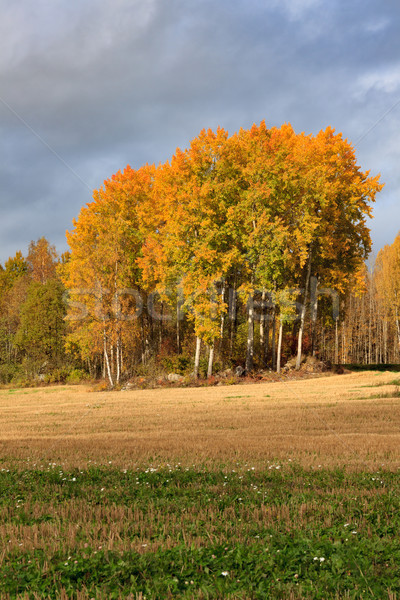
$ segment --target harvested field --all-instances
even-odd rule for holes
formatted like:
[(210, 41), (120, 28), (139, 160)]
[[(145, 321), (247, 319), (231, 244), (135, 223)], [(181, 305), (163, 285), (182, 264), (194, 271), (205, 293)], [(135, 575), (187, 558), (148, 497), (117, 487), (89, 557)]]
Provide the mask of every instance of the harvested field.
[(255, 464), (264, 464), (269, 460), (295, 460), (305, 466), (320, 465), (327, 467), (346, 465), (358, 469), (372, 469), (383, 466), (397, 468), (400, 464), (400, 400), (395, 373), (364, 372), (295, 381), (270, 382), (258, 384), (196, 388), (173, 388), (119, 392), (93, 392), (82, 386), (0, 390), (0, 455), (3, 462), (50, 461), (61, 462), (67, 467), (83, 467), (93, 463), (109, 463), (127, 467), (137, 464), (175, 462), (189, 465), (211, 462), (225, 463), (250, 461)]
[(178, 388), (94, 394), (81, 386), (0, 391), (0, 598), (22, 600), (58, 598), (82, 600), (118, 599), (147, 600), (169, 599), (262, 600), (266, 598), (300, 600), (375, 599), (399, 600), (400, 594), (400, 477), (400, 430), (399, 391), (393, 373), (362, 373), (297, 381), (189, 389)]

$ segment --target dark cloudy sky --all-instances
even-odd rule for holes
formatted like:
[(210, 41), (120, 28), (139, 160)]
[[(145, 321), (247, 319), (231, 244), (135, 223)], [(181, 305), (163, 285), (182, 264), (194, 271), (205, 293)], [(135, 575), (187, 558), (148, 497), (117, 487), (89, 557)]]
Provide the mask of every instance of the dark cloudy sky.
[(359, 165), (375, 174), (380, 172), (386, 185), (377, 200), (371, 227), (375, 253), (386, 243), (391, 243), (400, 228), (400, 3), (396, 0), (34, 0), (0, 0), (0, 263), (20, 249), (25, 253), (29, 242), (44, 235), (62, 251), (66, 249), (65, 230), (70, 228), (82, 205), (90, 202), (92, 190), (121, 168), (166, 161), (178, 146), (184, 148), (202, 128), (223, 126), (231, 133), (265, 119), (268, 127), (290, 121), (297, 132), (315, 133), (329, 124), (355, 144)]

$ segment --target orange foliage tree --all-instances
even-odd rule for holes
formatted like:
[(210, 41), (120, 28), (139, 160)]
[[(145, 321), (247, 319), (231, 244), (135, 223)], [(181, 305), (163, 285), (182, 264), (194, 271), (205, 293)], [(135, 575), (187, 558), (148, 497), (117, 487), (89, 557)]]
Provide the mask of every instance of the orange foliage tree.
[[(153, 311), (145, 309), (149, 297), (159, 295), (162, 305), (169, 304), (176, 312), (177, 351), (181, 343), (181, 313), (185, 313), (186, 331), (192, 329), (196, 342), (194, 374), (198, 375), (201, 341), (208, 347), (208, 375), (212, 373), (215, 345), (221, 349), (228, 334), (226, 320), (229, 308), (230, 321), (231, 353), (234, 345), (236, 312), (236, 292), (246, 310), (246, 371), (252, 371), (254, 361), (254, 297), (262, 295), (259, 351), (265, 356), (270, 331), (265, 335), (265, 314), (273, 318), (272, 345), (275, 354), (275, 316), (280, 314), (279, 361), (281, 352), (283, 323), (294, 322), (294, 298), (301, 299), (297, 330), (297, 368), (301, 362), (304, 330), (309, 306), (315, 314), (317, 285), (329, 286), (342, 293), (349, 289), (353, 274), (359, 270), (370, 250), (370, 238), (366, 220), (371, 213), (371, 204), (381, 187), (378, 178), (361, 171), (350, 143), (330, 128), (315, 135), (296, 134), (290, 124), (270, 129), (263, 123), (230, 136), (223, 129), (202, 131), (184, 152), (178, 148), (171, 161), (157, 167), (146, 166), (136, 171), (128, 167), (105, 182), (104, 187), (94, 193), (94, 202), (83, 208), (73, 230), (67, 234), (71, 255), (63, 270), (63, 281), (70, 291), (71, 299), (85, 302), (91, 318), (72, 321), (70, 340), (88, 355), (102, 351), (104, 367), (112, 384), (121, 377), (124, 346), (133, 355), (137, 344), (141, 347), (141, 361), (154, 349)], [(157, 329), (162, 335), (162, 319)]]

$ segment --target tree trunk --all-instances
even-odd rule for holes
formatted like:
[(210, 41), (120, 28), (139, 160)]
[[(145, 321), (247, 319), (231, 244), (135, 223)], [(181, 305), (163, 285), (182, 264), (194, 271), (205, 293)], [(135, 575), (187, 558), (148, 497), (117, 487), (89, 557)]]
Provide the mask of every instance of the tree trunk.
[(368, 365), (372, 364), (372, 295), (371, 284), (369, 287), (369, 312), (368, 319), (369, 317), (368, 330)]
[(214, 350), (214, 342), (213, 342), (209, 349), (209, 358), (208, 365), (207, 376), (209, 379), (212, 375), (213, 366)]
[(261, 307), (260, 324), (259, 328), (260, 338), (260, 347), (261, 363), (264, 367), (265, 363), (265, 329), (266, 315), (265, 306), (266, 292), (263, 288), (262, 294)]
[[(223, 344), (223, 340), (225, 323), (225, 312), (223, 311), (221, 312), (220, 333), (220, 339), (219, 348), (221, 349)], [(223, 283), (221, 293), (221, 302), (223, 305), (225, 298), (225, 283)]]
[(346, 345), (346, 334), (345, 323), (343, 320), (342, 325), (342, 356), (341, 360), (342, 364), (346, 364), (347, 360), (347, 356), (346, 354), (347, 350)]
[(335, 322), (335, 356), (334, 363), (337, 364), (338, 364), (339, 360), (339, 347), (338, 328), (338, 319), (336, 319)]
[(250, 295), (248, 301), (247, 306), (248, 318), (247, 320), (248, 324), (247, 341), (246, 362), (245, 367), (246, 373), (250, 373), (253, 369), (254, 349), (254, 300), (252, 295)]
[(120, 341), (119, 334), (117, 338), (116, 351), (116, 382), (119, 383), (120, 379), (120, 372), (121, 374), (120, 365)]
[(315, 357), (317, 349), (316, 346), (316, 326), (318, 311), (318, 279), (315, 277), (311, 277), (311, 291), (310, 295), (311, 309), (311, 352), (313, 357)]
[(276, 307), (274, 304), (272, 314), (273, 318), (272, 333), (271, 347), (272, 359), (272, 369), (275, 370), (276, 368)]
[(237, 298), (236, 289), (229, 289), (229, 308), (230, 330), (230, 358), (233, 354), (233, 349), (236, 330), (237, 320)]
[(199, 375), (199, 365), (200, 359), (201, 341), (200, 337), (196, 337), (196, 348), (195, 352), (194, 371), (194, 378), (197, 379)]
[(398, 347), (400, 350), (400, 325), (399, 318), (397, 312), (396, 313), (396, 327), (398, 343)]
[(280, 320), (279, 335), (278, 339), (277, 360), (277, 366), (276, 370), (278, 374), (280, 373), (281, 369), (281, 352), (282, 348), (283, 330), (283, 322), (284, 321)]
[(114, 383), (112, 377), (109, 360), (107, 348), (107, 340), (105, 328), (103, 333), (104, 353), (104, 359), (111, 388), (115, 387), (114, 386)]
[(306, 278), (302, 309), (301, 312), (301, 317), (299, 333), (298, 338), (298, 344), (296, 364), (296, 370), (300, 369), (302, 357), (302, 348), (303, 336), (305, 321), (308, 297), (308, 291), (311, 273), (312, 249), (310, 248), (309, 252), (307, 273)]
[(384, 348), (383, 352), (384, 352), (383, 360), (384, 364), (387, 364), (388, 346), (388, 324), (386, 319), (385, 318), (383, 326), (384, 328), (383, 332), (384, 340)]
[(161, 305), (161, 317), (159, 320), (159, 352), (161, 352), (163, 339), (163, 314), (164, 306), (162, 302)]
[(146, 365), (146, 344), (145, 327), (144, 323), (143, 312), (140, 316), (141, 324), (141, 339), (142, 359), (142, 364)]
[(269, 355), (270, 335), (270, 324), (271, 316), (269, 311), (267, 308), (267, 313), (265, 316), (265, 320), (266, 324), (265, 329), (265, 335), (264, 356), (264, 360), (263, 362), (264, 366), (268, 366)]
[(176, 316), (177, 320), (176, 331), (177, 351), (178, 355), (179, 354), (181, 353), (181, 349), (180, 330), (180, 311), (179, 298), (177, 301), (177, 307)]

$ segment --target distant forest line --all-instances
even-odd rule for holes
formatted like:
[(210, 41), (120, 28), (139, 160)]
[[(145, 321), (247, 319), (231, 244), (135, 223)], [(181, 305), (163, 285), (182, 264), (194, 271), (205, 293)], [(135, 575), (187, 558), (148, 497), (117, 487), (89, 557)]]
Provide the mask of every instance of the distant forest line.
[(329, 127), (315, 136), (295, 133), (290, 125), (268, 129), (264, 122), (230, 136), (223, 129), (202, 131), (183, 152), (178, 148), (171, 160), (158, 166), (146, 165), (136, 170), (128, 166), (111, 177), (93, 195), (93, 201), (82, 209), (67, 237), (70, 250), (62, 255), (43, 237), (31, 243), (26, 257), (19, 251), (0, 267), (0, 383), (69, 381), (103, 377), (112, 388), (137, 375), (159, 377), (171, 371), (192, 378), (208, 376), (239, 365), (247, 373), (268, 369), (280, 371), (290, 358), (293, 368), (299, 369), (305, 356), (311, 355), (326, 363), (384, 364), (400, 362), (400, 237), (380, 251), (372, 271), (365, 267), (372, 246), (366, 218), (372, 215), (371, 206), (382, 187), (378, 177), (360, 170), (351, 144)]

